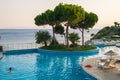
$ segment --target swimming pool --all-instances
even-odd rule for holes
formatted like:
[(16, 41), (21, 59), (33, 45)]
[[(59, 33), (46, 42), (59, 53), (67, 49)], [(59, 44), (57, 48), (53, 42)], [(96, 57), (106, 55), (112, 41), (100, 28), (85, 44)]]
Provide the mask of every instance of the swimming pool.
[[(85, 72), (83, 70), (81, 66), (81, 62), (86, 58), (89, 56), (87, 55), (82, 56), (80, 55), (50, 55), (43, 53), (33, 51), (33, 52), (28, 51), (24, 51), (20, 53), (16, 53), (16, 51), (10, 52), (9, 54), (9, 52), (5, 54), (3, 58), (0, 61), (0, 80), (98, 80), (96, 79)], [(8, 68), (11, 67), (13, 68), (12, 72), (8, 72)]]

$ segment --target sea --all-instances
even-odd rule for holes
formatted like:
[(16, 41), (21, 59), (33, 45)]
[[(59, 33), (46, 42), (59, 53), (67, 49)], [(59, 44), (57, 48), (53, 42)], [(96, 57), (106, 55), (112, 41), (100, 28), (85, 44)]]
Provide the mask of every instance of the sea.
[[(0, 44), (10, 44), (14, 43), (12, 44), (19, 43), (35, 43), (36, 42), (35, 37), (36, 32), (40, 31), (38, 30), (43, 31), (48, 31), (51, 35), (52, 37), (52, 29), (0, 29)], [(91, 37), (90, 35), (93, 33), (95, 34), (100, 30), (98, 29), (90, 29), (88, 33), (86, 30), (84, 37), (85, 35), (85, 41), (89, 40)], [(65, 43), (65, 40), (63, 35), (56, 34), (56, 40), (57, 38), (58, 42), (63, 43)], [(69, 32), (70, 33), (74, 32), (79, 34), (80, 38), (80, 44), (81, 42), (81, 32), (78, 30), (76, 30), (70, 29)]]

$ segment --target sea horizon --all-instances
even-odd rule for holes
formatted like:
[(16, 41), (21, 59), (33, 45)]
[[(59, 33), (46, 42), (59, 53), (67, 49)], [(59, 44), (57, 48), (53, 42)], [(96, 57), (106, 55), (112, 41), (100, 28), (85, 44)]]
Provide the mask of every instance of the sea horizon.
[[(1, 44), (9, 43), (7, 44), (12, 43), (35, 43), (35, 33), (40, 30), (44, 30), (48, 31), (51, 35), (52, 37), (52, 29), (48, 29), (42, 28), (44, 29), (0, 29), (0, 34), (1, 38), (0, 40), (0, 44), (3, 43)], [(94, 33), (95, 34), (100, 30), (98, 29), (90, 29), (90, 30), (89, 34), (88, 32), (85, 32), (85, 41), (89, 40), (91, 38), (90, 35), (90, 34)], [(56, 37), (58, 41), (63, 41), (64, 43), (64, 37), (62, 35), (56, 34)], [(70, 33), (74, 32), (78, 33), (81, 38), (81, 32), (79, 30), (75, 30), (71, 29), (69, 31)]]

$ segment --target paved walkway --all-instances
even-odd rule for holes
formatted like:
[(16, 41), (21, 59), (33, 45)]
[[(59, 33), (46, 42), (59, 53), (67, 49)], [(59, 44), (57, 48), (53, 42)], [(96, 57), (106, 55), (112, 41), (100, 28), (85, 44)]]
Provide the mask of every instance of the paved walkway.
[[(118, 69), (116, 69), (112, 70), (114, 69), (110, 70), (105, 70), (98, 68), (97, 60), (101, 59), (99, 58), (101, 57), (97, 57), (95, 58), (90, 58), (85, 60), (82, 64), (84, 70), (90, 74), (95, 77), (99, 80), (120, 80), (120, 72), (118, 73), (117, 71)], [(84, 66), (89, 64), (93, 66), (90, 68)], [(118, 67), (120, 70), (120, 63), (119, 63), (115, 65), (118, 65)]]

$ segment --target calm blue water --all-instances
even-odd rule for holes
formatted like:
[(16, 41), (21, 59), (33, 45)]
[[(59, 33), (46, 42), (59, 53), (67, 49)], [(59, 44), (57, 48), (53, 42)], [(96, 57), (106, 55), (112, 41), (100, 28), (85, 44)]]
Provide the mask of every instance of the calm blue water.
[[(84, 72), (81, 66), (81, 62), (88, 56), (71, 55), (73, 56), (63, 55), (48, 55), (37, 53), (20, 54), (14, 53), (13, 55), (12, 53), (8, 54), (6, 53), (2, 59), (0, 61), (0, 80), (96, 80), (96, 79), (89, 75)], [(11, 73), (8, 72), (8, 68), (11, 67), (13, 69)]]
[[(19, 54), (15, 53), (17, 54), (5, 54), (3, 58), (0, 61), (0, 80), (97, 80), (92, 77), (84, 72), (81, 67), (81, 62), (88, 56), (80, 56), (76, 55), (68, 56), (63, 55), (59, 56), (51, 55), (43, 55), (39, 53), (33, 53), (23, 54)], [(0, 44), (18, 43), (34, 43), (35, 41), (35, 33), (40, 29), (0, 29), (0, 34), (1, 38), (0, 40)], [(90, 34), (93, 33), (95, 33), (99, 30), (93, 30), (89, 33), (85, 33), (85, 40), (91, 39), (90, 38)], [(64, 39), (65, 38), (59, 35), (56, 35), (56, 36), (59, 41), (61, 40), (63, 41)], [(8, 68), (11, 67), (13, 68), (13, 71), (10, 73), (8, 73)], [(80, 31), (76, 31), (72, 30), (69, 32), (76, 32), (80, 34), (78, 35), (81, 35)], [(51, 35), (52, 34), (52, 30), (48, 30), (47, 28), (47, 31), (49, 31)]]
[(0, 29), (0, 37), (1, 35), (0, 43), (4, 44), (5, 43), (31, 43), (35, 42), (35, 37), (34, 37), (36, 32), (39, 30), (36, 29)]
[[(35, 41), (35, 33), (40, 30), (45, 30), (49, 31), (49, 32), (52, 36), (52, 30), (50, 29), (0, 29), (0, 37), (1, 35), (0, 43), (2, 44), (17, 43), (34, 43)], [(91, 33), (97, 33), (98, 31), (98, 29), (92, 29), (92, 31), (91, 29), (89, 33), (85, 32), (85, 40), (89, 40), (90, 38)], [(56, 35), (58, 41), (63, 41), (64, 43), (64, 36)], [(70, 30), (70, 32), (75, 32), (79, 34), (80, 36), (81, 34), (82, 33), (78, 30)]]

